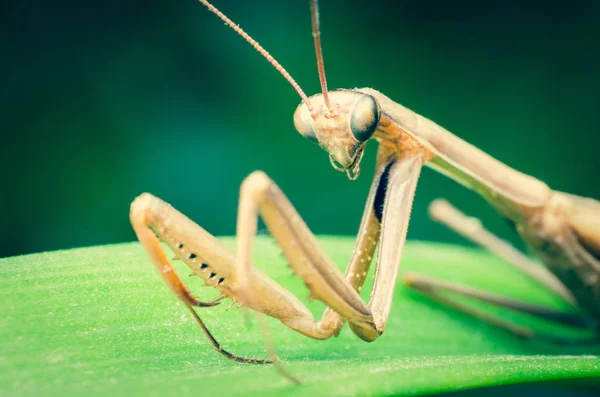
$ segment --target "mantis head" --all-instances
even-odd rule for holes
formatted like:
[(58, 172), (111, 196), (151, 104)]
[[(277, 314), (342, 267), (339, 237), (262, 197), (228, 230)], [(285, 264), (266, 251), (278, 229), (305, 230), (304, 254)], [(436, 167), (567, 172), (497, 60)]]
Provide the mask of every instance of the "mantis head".
[(318, 94), (309, 98), (312, 110), (304, 102), (299, 105), (294, 114), (294, 124), (299, 133), (308, 139), (318, 144), (329, 153), (331, 163), (336, 170), (346, 172), (349, 178), (353, 180), (358, 177), (360, 162), (363, 155), (366, 142), (370, 139), (376, 130), (380, 120), (381, 112), (379, 104), (376, 99), (369, 95), (360, 92), (348, 90), (337, 90), (328, 92), (330, 101), (335, 105), (330, 107), (326, 102), (327, 100), (323, 94)]
[(198, 0), (203, 4), (250, 44), (285, 78), (301, 97), (303, 102), (297, 109), (294, 115), (294, 123), (297, 130), (305, 137), (316, 142), (328, 152), (333, 167), (337, 170), (345, 172), (352, 181), (359, 176), (359, 167), (364, 151), (365, 144), (376, 130), (380, 120), (381, 114), (380, 106), (376, 99), (369, 95), (357, 91), (347, 90), (335, 90), (328, 93), (320, 37), (318, 5), (316, 0), (311, 0), (311, 12), (312, 32), (314, 40), (318, 71), (322, 93), (308, 98), (298, 84), (276, 59), (272, 57), (264, 48), (237, 25), (206, 0)]

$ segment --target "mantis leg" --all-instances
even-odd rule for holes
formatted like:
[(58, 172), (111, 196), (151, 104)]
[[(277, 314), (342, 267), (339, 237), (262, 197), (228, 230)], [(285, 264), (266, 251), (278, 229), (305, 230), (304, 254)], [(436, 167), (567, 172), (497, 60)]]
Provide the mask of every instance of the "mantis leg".
[[(242, 184), (237, 227), (238, 251), (236, 255), (221, 244), (217, 239), (165, 202), (147, 193), (140, 196), (131, 205), (130, 219), (140, 241), (168, 286), (188, 307), (215, 348), (226, 357), (240, 362), (267, 363), (271, 361), (236, 356), (222, 349), (193, 309), (197, 302), (172, 267), (159, 242), (164, 241), (175, 254), (209, 285), (218, 289), (223, 296), (245, 304), (254, 310), (278, 319), (293, 330), (315, 339), (326, 339), (338, 333), (344, 321), (348, 321), (357, 336), (369, 341), (376, 339), (383, 331), (389, 312), (417, 180), (422, 166), (421, 156), (390, 160), (385, 154), (380, 154), (376, 175), (369, 194), (354, 253), (345, 278), (319, 247), (315, 238), (277, 185), (261, 172), (252, 173)], [(308, 309), (293, 295), (250, 264), (251, 244), (256, 232), (256, 223), (260, 214), (296, 273), (304, 280), (312, 295), (329, 306), (321, 321), (315, 321)], [(380, 231), (380, 224), (385, 225), (379, 239), (380, 249), (373, 293), (368, 308), (356, 291), (362, 287)]]
[[(250, 286), (250, 264), (252, 239), (256, 234), (257, 221), (259, 213), (296, 273), (304, 280), (312, 295), (326, 304), (342, 318), (347, 319), (354, 333), (368, 342), (375, 339), (383, 332), (391, 307), (392, 297), (408, 226), (409, 217), (417, 182), (423, 162), (421, 154), (398, 159), (392, 159), (383, 169), (378, 181), (374, 182), (363, 222), (364, 228), (371, 232), (367, 238), (368, 253), (372, 252), (375, 244), (368, 242), (376, 230), (375, 219), (383, 226), (379, 241), (380, 247), (374, 285), (368, 309), (354, 290), (361, 286), (366, 272), (361, 273), (357, 281), (349, 283), (320, 249), (315, 238), (282, 192), (264, 173), (253, 173), (244, 182), (241, 188), (237, 230), (238, 251), (237, 261), (238, 285), (241, 290), (249, 291), (248, 304), (261, 312), (260, 306), (256, 304), (260, 298)], [(281, 320), (291, 328), (314, 338), (327, 338), (338, 331), (339, 322), (307, 322), (294, 319), (294, 322)], [(354, 269), (363, 270), (367, 261), (356, 261), (350, 265), (349, 276)], [(363, 254), (355, 251), (355, 259)], [(380, 160), (386, 156), (381, 153)], [(361, 243), (359, 232), (359, 248)]]
[[(163, 241), (168, 241), (172, 247), (189, 265), (189, 261), (195, 261), (196, 257), (192, 252), (197, 250), (190, 251), (184, 246), (183, 239), (175, 237), (177, 240), (167, 237), (168, 222), (161, 222), (162, 216), (167, 220), (177, 220), (177, 213), (169, 214), (173, 209), (165, 203), (147, 193), (138, 197), (131, 205), (130, 220), (138, 238), (166, 283), (175, 295), (179, 297), (192, 314), (212, 345), (219, 353), (232, 360), (245, 363), (264, 364), (271, 363), (267, 360), (255, 359), (235, 355), (222, 348), (193, 308), (213, 306), (220, 300), (221, 296), (213, 303), (206, 303), (198, 301), (188, 289), (172, 267), (160, 244), (157, 234), (162, 236)], [(204, 267), (206, 263), (201, 263), (200, 268)]]
[[(593, 329), (599, 326), (588, 318), (578, 313), (569, 313), (551, 309), (515, 300), (466, 286), (448, 282), (417, 274), (406, 274), (403, 278), (404, 283), (408, 286), (416, 289), (439, 303), (465, 313), (517, 335), (528, 338), (537, 337), (542, 337), (557, 343), (570, 343), (574, 341), (557, 337), (540, 335), (530, 328), (518, 325), (470, 306), (460, 301), (451, 298), (449, 294), (454, 294), (464, 296), (561, 324), (584, 329)], [(506, 242), (494, 235), (483, 227), (478, 219), (468, 217), (444, 200), (437, 199), (430, 206), (430, 214), (433, 219), (445, 225), (470, 240), (486, 248), (513, 265), (534, 280), (553, 291), (567, 302), (573, 303), (574, 299), (570, 293), (553, 275)], [(596, 343), (597, 337), (590, 340)]]
[[(242, 185), (238, 226), (240, 248), (237, 256), (210, 234), (165, 202), (147, 193), (141, 195), (131, 205), (130, 219), (140, 241), (170, 289), (186, 304), (217, 350), (229, 358), (242, 362), (265, 363), (270, 361), (250, 359), (229, 354), (221, 348), (192, 307), (213, 305), (226, 297), (238, 302), (251, 295), (250, 307), (278, 319), (291, 328), (312, 338), (325, 339), (338, 333), (346, 318), (369, 328), (375, 333), (370, 312), (355, 291), (363, 285), (379, 233), (379, 221), (375, 218), (373, 206), (379, 178), (385, 167), (379, 167), (369, 195), (355, 250), (347, 274), (348, 282), (319, 248), (315, 239), (299, 216), (276, 185), (263, 173), (258, 172), (250, 175)], [(249, 259), (244, 265), (244, 255), (251, 255), (249, 243), (256, 233), (256, 210), (260, 212), (297, 273), (301, 275), (309, 287), (312, 295), (334, 305), (334, 309), (328, 308), (321, 322), (316, 322), (306, 307), (291, 294), (261, 272), (250, 266)], [(222, 294), (213, 302), (201, 303), (193, 296), (173, 269), (161, 246), (160, 241), (165, 242), (176, 255), (176, 259), (180, 259), (192, 269), (194, 275), (203, 277), (207, 285), (217, 288)]]
[[(384, 331), (391, 308), (392, 300), (407, 233), (408, 225), (417, 183), (423, 163), (423, 155), (418, 152), (413, 155), (407, 155), (401, 158), (394, 158), (388, 163), (380, 181), (374, 204), (377, 218), (381, 221), (381, 232), (379, 242), (379, 249), (376, 266), (373, 288), (369, 302), (369, 308), (373, 315), (377, 332), (380, 334)], [(365, 340), (372, 340), (368, 334), (351, 322), (350, 326), (355, 334)]]
[[(366, 239), (367, 253), (371, 253), (375, 244), (371, 243), (377, 223), (381, 223), (380, 246), (373, 289), (368, 309), (354, 290), (361, 287), (366, 271), (349, 283), (322, 252), (312, 234), (280, 190), (264, 173), (255, 173), (248, 177), (241, 188), (237, 230), (238, 246), (237, 268), (240, 288), (250, 291), (250, 273), (251, 241), (256, 233), (257, 218), (259, 213), (298, 275), (302, 277), (314, 297), (324, 302), (343, 319), (347, 319), (353, 332), (362, 339), (369, 341), (376, 339), (383, 331), (389, 315), (417, 182), (423, 162), (422, 154), (400, 158), (388, 158), (382, 150), (377, 164), (387, 163), (373, 185), (363, 221), (364, 230), (371, 231)], [(285, 323), (291, 328), (314, 338), (327, 338), (339, 331), (339, 321), (322, 321), (316, 324), (295, 321)], [(351, 276), (354, 270), (367, 270), (363, 259), (351, 263), (347, 276)], [(361, 241), (359, 232), (358, 248), (353, 259), (361, 257)], [(249, 304), (256, 300), (256, 295), (252, 290)]]
[[(426, 294), (438, 297), (440, 293), (452, 293), (468, 297), (502, 307), (534, 316), (544, 320), (553, 321), (565, 325), (587, 329), (593, 327), (589, 319), (576, 313), (565, 312), (547, 308), (542, 306), (516, 300), (470, 287), (425, 276), (411, 273), (406, 273), (403, 278), (404, 282), (411, 287), (421, 291)], [(469, 314), (479, 317), (474, 310), (469, 310)]]
[[(600, 342), (600, 331), (596, 322), (578, 313), (560, 311), (533, 304), (515, 300), (459, 284), (451, 283), (421, 275), (409, 273), (404, 275), (403, 280), (406, 285), (415, 289), (445, 306), (467, 314), (505, 330), (520, 337), (540, 339), (559, 344), (596, 344)], [(468, 297), (546, 320), (584, 330), (594, 331), (597, 335), (587, 338), (569, 338), (539, 333), (529, 327), (522, 326), (475, 308), (461, 301), (451, 298), (451, 294)]]
[[(236, 271), (237, 275), (236, 288), (244, 295), (242, 299), (251, 307), (257, 311), (271, 315), (276, 313), (269, 307), (271, 303), (252, 284), (252, 267), (250, 263), (252, 243), (257, 231), (257, 222), (260, 215), (294, 270), (303, 280), (309, 289), (311, 296), (322, 301), (341, 317), (367, 332), (378, 336), (370, 311), (356, 291), (364, 278), (354, 285), (348, 282), (334, 264), (320, 248), (316, 239), (289, 201), (274, 182), (262, 172), (254, 172), (243, 182), (240, 192), (240, 201), (238, 210)], [(315, 323), (312, 318), (291, 318), (285, 313), (279, 313), (276, 317), (289, 327), (307, 336), (319, 339), (326, 339), (339, 332), (340, 323), (334, 315), (325, 318), (329, 321)], [(367, 218), (363, 227), (369, 235), (376, 233), (377, 227)], [(372, 252), (375, 244), (367, 244), (374, 239), (365, 238), (364, 244), (359, 238), (359, 247), (366, 245), (366, 253)], [(353, 263), (364, 266), (366, 261), (361, 262), (362, 255), (354, 257)]]
[(553, 274), (505, 241), (501, 239), (486, 229), (478, 219), (467, 216), (443, 199), (437, 199), (432, 202), (429, 207), (429, 214), (432, 219), (444, 225), (474, 243), (481, 246), (504, 260), (515, 267), (526, 275), (540, 284), (551, 290), (571, 304), (575, 304), (575, 300), (570, 292)]

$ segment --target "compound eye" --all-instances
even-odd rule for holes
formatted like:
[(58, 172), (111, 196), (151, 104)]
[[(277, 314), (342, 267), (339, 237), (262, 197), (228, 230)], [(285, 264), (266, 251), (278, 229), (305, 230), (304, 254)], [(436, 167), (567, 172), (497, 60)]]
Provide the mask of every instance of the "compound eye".
[(381, 115), (379, 103), (372, 97), (368, 95), (364, 95), (356, 102), (351, 114), (350, 125), (351, 131), (355, 139), (361, 143), (367, 141), (374, 133), (379, 123)]
[(294, 123), (295, 127), (299, 133), (309, 140), (318, 143), (318, 140), (314, 130), (314, 123), (309, 111), (305, 104), (301, 104), (297, 109), (294, 115)]
[(306, 129), (305, 127), (301, 132), (299, 129), (300, 134), (302, 135), (309, 140), (315, 143), (318, 143), (318, 140), (313, 128), (312, 129), (312, 125), (306, 125)]

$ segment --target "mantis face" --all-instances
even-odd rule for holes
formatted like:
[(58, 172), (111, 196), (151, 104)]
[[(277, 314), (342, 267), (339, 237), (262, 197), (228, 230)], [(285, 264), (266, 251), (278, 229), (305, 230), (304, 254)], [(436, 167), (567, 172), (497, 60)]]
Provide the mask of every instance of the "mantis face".
[(299, 133), (308, 139), (318, 144), (329, 153), (330, 161), (336, 170), (346, 172), (349, 178), (353, 180), (358, 177), (360, 164), (366, 142), (370, 139), (377, 128), (381, 115), (380, 106), (376, 99), (369, 95), (349, 90), (338, 90), (328, 92), (332, 106), (330, 110), (326, 105), (323, 94), (318, 94), (309, 98), (312, 108), (312, 112), (304, 102), (299, 105), (294, 114), (294, 124)]

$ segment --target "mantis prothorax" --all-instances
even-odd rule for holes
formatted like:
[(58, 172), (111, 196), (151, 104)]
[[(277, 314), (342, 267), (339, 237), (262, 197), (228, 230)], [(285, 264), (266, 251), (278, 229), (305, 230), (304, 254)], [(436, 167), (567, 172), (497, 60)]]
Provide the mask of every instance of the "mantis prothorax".
[[(546, 268), (537, 266), (532, 260), (483, 228), (479, 221), (467, 217), (443, 200), (436, 200), (430, 207), (431, 217), (511, 263), (576, 307), (577, 312), (565, 313), (414, 274), (404, 275), (403, 282), (437, 300), (524, 337), (544, 336), (557, 341), (561, 340), (486, 314), (451, 298), (452, 292), (553, 321), (600, 332), (600, 202), (552, 190), (543, 182), (510, 168), (426, 118), (400, 105), (372, 88), (327, 91), (319, 34), (317, 0), (311, 2), (312, 26), (322, 93), (308, 97), (280, 64), (254, 40), (206, 0), (199, 0), (252, 45), (290, 82), (303, 100), (294, 113), (294, 123), (298, 132), (327, 151), (334, 168), (356, 180), (366, 143), (372, 138), (379, 142), (375, 173), (365, 206), (352, 257), (344, 275), (319, 247), (316, 239), (278, 186), (263, 172), (252, 172), (241, 185), (237, 226), (237, 253), (228, 250), (214, 237), (165, 202), (147, 193), (142, 194), (131, 205), (130, 219), (136, 234), (169, 287), (189, 308), (215, 348), (229, 358), (240, 362), (268, 363), (276, 359), (270, 348), (271, 361), (236, 356), (223, 350), (204, 325), (194, 308), (212, 306), (226, 298), (277, 319), (290, 328), (311, 338), (326, 339), (337, 335), (346, 321), (357, 336), (366, 341), (373, 341), (383, 334), (390, 311), (417, 182), (423, 165), (428, 165), (478, 193), (505, 218), (513, 224), (534, 255), (542, 261)], [(304, 280), (312, 296), (328, 306), (320, 320), (316, 320), (305, 306), (288, 291), (251, 265), (252, 245), (260, 215), (296, 273)], [(199, 276), (221, 293), (213, 302), (198, 302), (174, 271), (160, 244), (164, 242)], [(374, 283), (369, 303), (365, 304), (359, 296), (377, 246)]]

